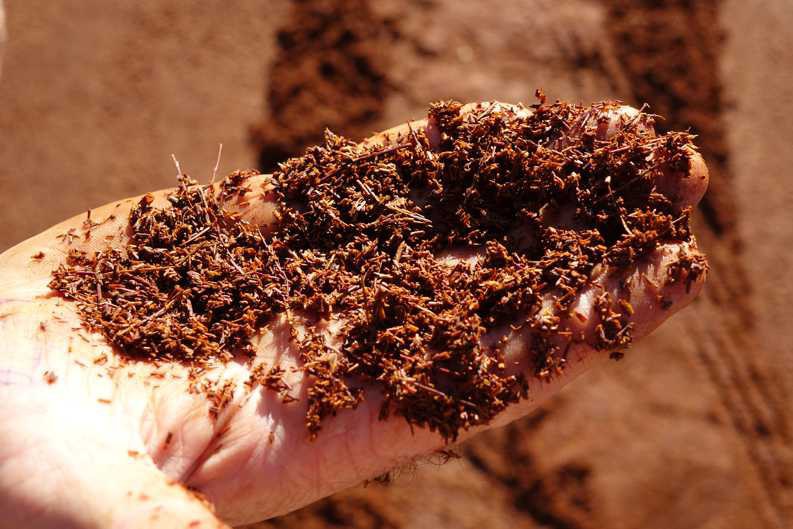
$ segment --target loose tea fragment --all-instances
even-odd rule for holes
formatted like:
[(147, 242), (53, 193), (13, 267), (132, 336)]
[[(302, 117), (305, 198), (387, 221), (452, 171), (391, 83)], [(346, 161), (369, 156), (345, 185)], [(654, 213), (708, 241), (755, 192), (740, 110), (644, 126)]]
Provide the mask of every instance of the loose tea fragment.
[[(278, 316), (292, 322), (292, 337), (308, 385), (306, 426), (315, 435), (327, 417), (360, 404), (366, 387), (376, 386), (382, 394), (381, 418), (399, 414), (412, 425), (430, 428), (451, 441), (464, 429), (491, 421), (498, 413), (527, 395), (529, 375), (549, 379), (564, 370), (570, 345), (585, 338), (564, 329), (564, 318), (597, 319), (590, 345), (603, 350), (622, 349), (631, 342), (633, 306), (606, 293), (596, 299), (592, 317), (573, 311), (573, 303), (604, 266), (628, 271), (662, 244), (690, 241), (689, 210), (678, 211), (654, 186), (661, 171), (687, 171), (692, 136), (685, 133), (650, 134), (653, 117), (642, 112), (610, 131), (609, 117), (618, 106), (613, 101), (584, 106), (562, 103), (546, 104), (543, 97), (529, 109), (491, 105), (463, 113), (458, 102), (432, 104), (427, 131), (415, 129), (388, 145), (356, 144), (327, 131), (324, 143), (281, 165), (266, 185), (277, 206), (277, 225), (263, 232), (227, 207), (258, 207), (250, 196), (252, 172), (236, 172), (217, 189), (182, 176), (166, 207), (154, 208), (151, 194), (142, 198), (129, 215), (129, 242), (91, 255), (75, 249), (54, 273), (51, 287), (75, 303), (86, 328), (100, 332), (127, 358), (186, 362), (195, 368), (245, 357), (252, 367), (247, 389), (262, 385), (292, 400), (280, 367), (252, 363), (255, 352), (250, 340)], [(485, 346), (482, 337), (509, 329), (528, 329), (534, 334), (528, 354), (533, 372), (516, 374), (503, 357), (504, 338)], [(681, 256), (669, 279), (691, 283), (707, 270), (703, 258)], [(234, 388), (205, 388), (216, 416), (229, 402)], [(307, 322), (334, 319), (341, 329), (330, 334)]]

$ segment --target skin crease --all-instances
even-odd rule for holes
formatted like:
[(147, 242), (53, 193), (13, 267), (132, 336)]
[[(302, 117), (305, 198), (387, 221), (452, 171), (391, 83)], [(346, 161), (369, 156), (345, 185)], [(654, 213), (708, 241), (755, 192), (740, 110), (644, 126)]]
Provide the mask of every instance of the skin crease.
[[(273, 391), (236, 389), (232, 401), (213, 422), (205, 398), (187, 393), (186, 367), (174, 364), (121, 363), (101, 337), (83, 330), (72, 305), (51, 293), (47, 286), (52, 270), (62, 261), (69, 246), (91, 250), (124, 242), (126, 218), (136, 199), (129, 199), (93, 210), (90, 218), (97, 223), (86, 240), (82, 226), (86, 216), (80, 215), (12, 248), (0, 256), (0, 460), (0, 527), (29, 528), (224, 527), (282, 514), (444, 446), (442, 438), (423, 429), (412, 430), (401, 418), (378, 421), (378, 396), (373, 390), (359, 407), (326, 421), (316, 443), (309, 440), (304, 424), (303, 386), (300, 373), (291, 371), (296, 356), (283, 320), (275, 320), (257, 341), (258, 358), (287, 368), (286, 380), (300, 401), (284, 405)], [(681, 253), (697, 253), (696, 246), (665, 245), (626, 275), (618, 277), (604, 269), (578, 301), (575, 310), (585, 317), (565, 322), (568, 328), (590, 334), (597, 318), (589, 317), (594, 297), (604, 290), (632, 300), (636, 338), (646, 334), (696, 296), (704, 278), (690, 285), (667, 283), (667, 268)], [(526, 414), (596, 362), (606, 361), (607, 355), (578, 344), (571, 352), (567, 370), (548, 383), (530, 380), (530, 398), (504, 412), (489, 428), (500, 426)], [(665, 173), (657, 183), (680, 207), (697, 204), (707, 186), (707, 170), (699, 154), (692, 151), (689, 175)], [(262, 185), (269, 177), (262, 175), (251, 181), (250, 206), (238, 205), (245, 218), (266, 226), (272, 223), (273, 206), (262, 202)], [(241, 363), (206, 370), (207, 383), (246, 380), (248, 371)], [(525, 348), (531, 337), (524, 333), (511, 336), (506, 352), (514, 369), (526, 368)], [(424, 121), (415, 121), (377, 135), (368, 142), (386, 143), (425, 126), (430, 139), (438, 132)], [(630, 107), (616, 107), (609, 113), (612, 123), (598, 134), (606, 135), (636, 114)], [(666, 311), (659, 306), (658, 293), (673, 302)], [(476, 255), (449, 255), (445, 260), (476, 259)], [(155, 205), (165, 204), (163, 191), (156, 193)], [(330, 337), (339, 322), (325, 322)], [(70, 242), (61, 236), (72, 228), (75, 238)], [(187, 492), (180, 482), (201, 493)]]

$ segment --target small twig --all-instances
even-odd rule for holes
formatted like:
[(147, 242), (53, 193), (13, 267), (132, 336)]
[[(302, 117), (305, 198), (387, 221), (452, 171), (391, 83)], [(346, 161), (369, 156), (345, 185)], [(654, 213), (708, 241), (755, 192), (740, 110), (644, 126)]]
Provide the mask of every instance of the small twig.
[(181, 169), (180, 163), (172, 152), (171, 157), (177, 170), (177, 177), (182, 177), (183, 173)]
[(371, 152), (351, 159), (343, 163), (332, 171), (321, 178), (324, 180), (332, 177), (339, 173), (345, 166), (345, 164), (355, 163), (372, 158), (395, 151), (401, 148), (408, 147), (410, 143), (400, 143)]
[(644, 177), (644, 174), (638, 175), (619, 187), (611, 191), (605, 195), (599, 198), (594, 201), (593, 205), (599, 204), (615, 194), (626, 189), (628, 187)]
[(220, 162), (222, 154), (223, 146), (222, 142), (219, 145), (218, 153), (215, 166), (214, 167), (211, 178), (210, 183), (210, 185), (214, 184), (219, 167)]

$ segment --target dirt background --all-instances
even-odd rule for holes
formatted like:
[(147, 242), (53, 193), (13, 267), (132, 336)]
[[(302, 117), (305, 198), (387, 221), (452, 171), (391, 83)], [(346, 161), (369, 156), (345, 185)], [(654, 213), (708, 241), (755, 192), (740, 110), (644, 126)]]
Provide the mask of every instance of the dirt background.
[(422, 114), (431, 99), (528, 101), (537, 86), (551, 97), (587, 101), (615, 96), (667, 116), (666, 127), (695, 129), (712, 173), (712, 187), (698, 217), (700, 240), (710, 255), (713, 272), (705, 293), (695, 304), (632, 351), (624, 361), (590, 373), (527, 419), (459, 446), (460, 458), (440, 466), (428, 461), (398, 472), (389, 483), (358, 487), (256, 528), (541, 528), (560, 529), (773, 528), (793, 526), (793, 329), (788, 301), (793, 293), (793, 124), (787, 108), (793, 98), (793, 4), (788, 0), (741, 1), (505, 0), (495, 3), (452, 0), (187, 1), (175, 0), (107, 1), (6, 0), (9, 37), (0, 84), (0, 250), (66, 217), (103, 202), (171, 185), (175, 173), (170, 153), (194, 176), (209, 177), (220, 143), (224, 143), (221, 171), (241, 167), (269, 167), (316, 139), (325, 126), (355, 138)]

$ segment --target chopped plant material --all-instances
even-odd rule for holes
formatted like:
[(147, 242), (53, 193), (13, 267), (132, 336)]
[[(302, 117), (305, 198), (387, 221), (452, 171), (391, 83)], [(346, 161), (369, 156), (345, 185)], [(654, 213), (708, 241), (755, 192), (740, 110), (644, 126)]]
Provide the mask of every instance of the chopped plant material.
[(70, 250), (67, 265), (56, 270), (51, 286), (68, 298), (77, 300), (80, 313), (89, 329), (102, 331), (110, 341), (128, 355), (156, 359), (206, 362), (210, 360), (228, 361), (236, 352), (253, 353), (248, 340), (266, 323), (276, 307), (283, 306), (282, 294), (274, 278), (261, 276), (267, 263), (266, 243), (257, 228), (241, 221), (221, 206), (221, 197), (232, 197), (239, 182), (239, 173), (227, 178), (218, 194), (182, 176), (177, 191), (169, 197), (170, 207), (152, 208), (152, 194), (144, 195), (129, 215), (130, 239), (126, 246), (106, 249), (94, 255), (77, 250)]
[[(266, 386), (292, 401), (280, 366), (253, 365), (254, 348), (249, 340), (280, 314), (293, 324), (292, 338), (309, 385), (307, 392), (307, 429), (316, 435), (324, 419), (362, 402), (365, 387), (376, 386), (384, 396), (380, 418), (395, 414), (453, 440), (462, 430), (491, 421), (498, 413), (527, 395), (529, 375), (549, 379), (564, 369), (571, 343), (585, 339), (564, 329), (567, 317), (588, 318), (572, 310), (577, 296), (605, 266), (626, 271), (663, 243), (690, 241), (689, 210), (679, 211), (653, 185), (661, 170), (687, 171), (692, 137), (686, 133), (650, 134), (653, 117), (644, 113), (623, 121), (610, 138), (603, 134), (615, 101), (586, 106), (563, 103), (546, 104), (541, 95), (539, 104), (517, 110), (493, 105), (463, 113), (458, 102), (432, 104), (429, 121), (432, 131), (414, 130), (386, 145), (357, 144), (328, 132), (324, 143), (281, 165), (267, 185), (274, 187), (278, 223), (264, 232), (224, 206), (244, 199), (253, 172), (236, 172), (217, 188), (202, 186), (183, 175), (167, 207), (154, 208), (152, 195), (144, 196), (129, 215), (130, 240), (123, 246), (89, 254), (72, 249), (65, 264), (55, 271), (51, 287), (75, 302), (86, 327), (101, 333), (127, 357), (186, 362), (198, 367), (248, 355), (252, 368), (248, 387)], [(631, 304), (604, 293), (595, 300), (592, 346), (604, 350), (622, 349), (631, 342)], [(530, 373), (520, 373), (504, 359), (503, 347), (508, 330), (531, 330)], [(669, 281), (694, 281), (707, 267), (704, 260), (682, 256)], [(232, 387), (210, 392), (216, 415), (231, 398)], [(335, 319), (341, 329), (332, 335), (310, 322)]]

